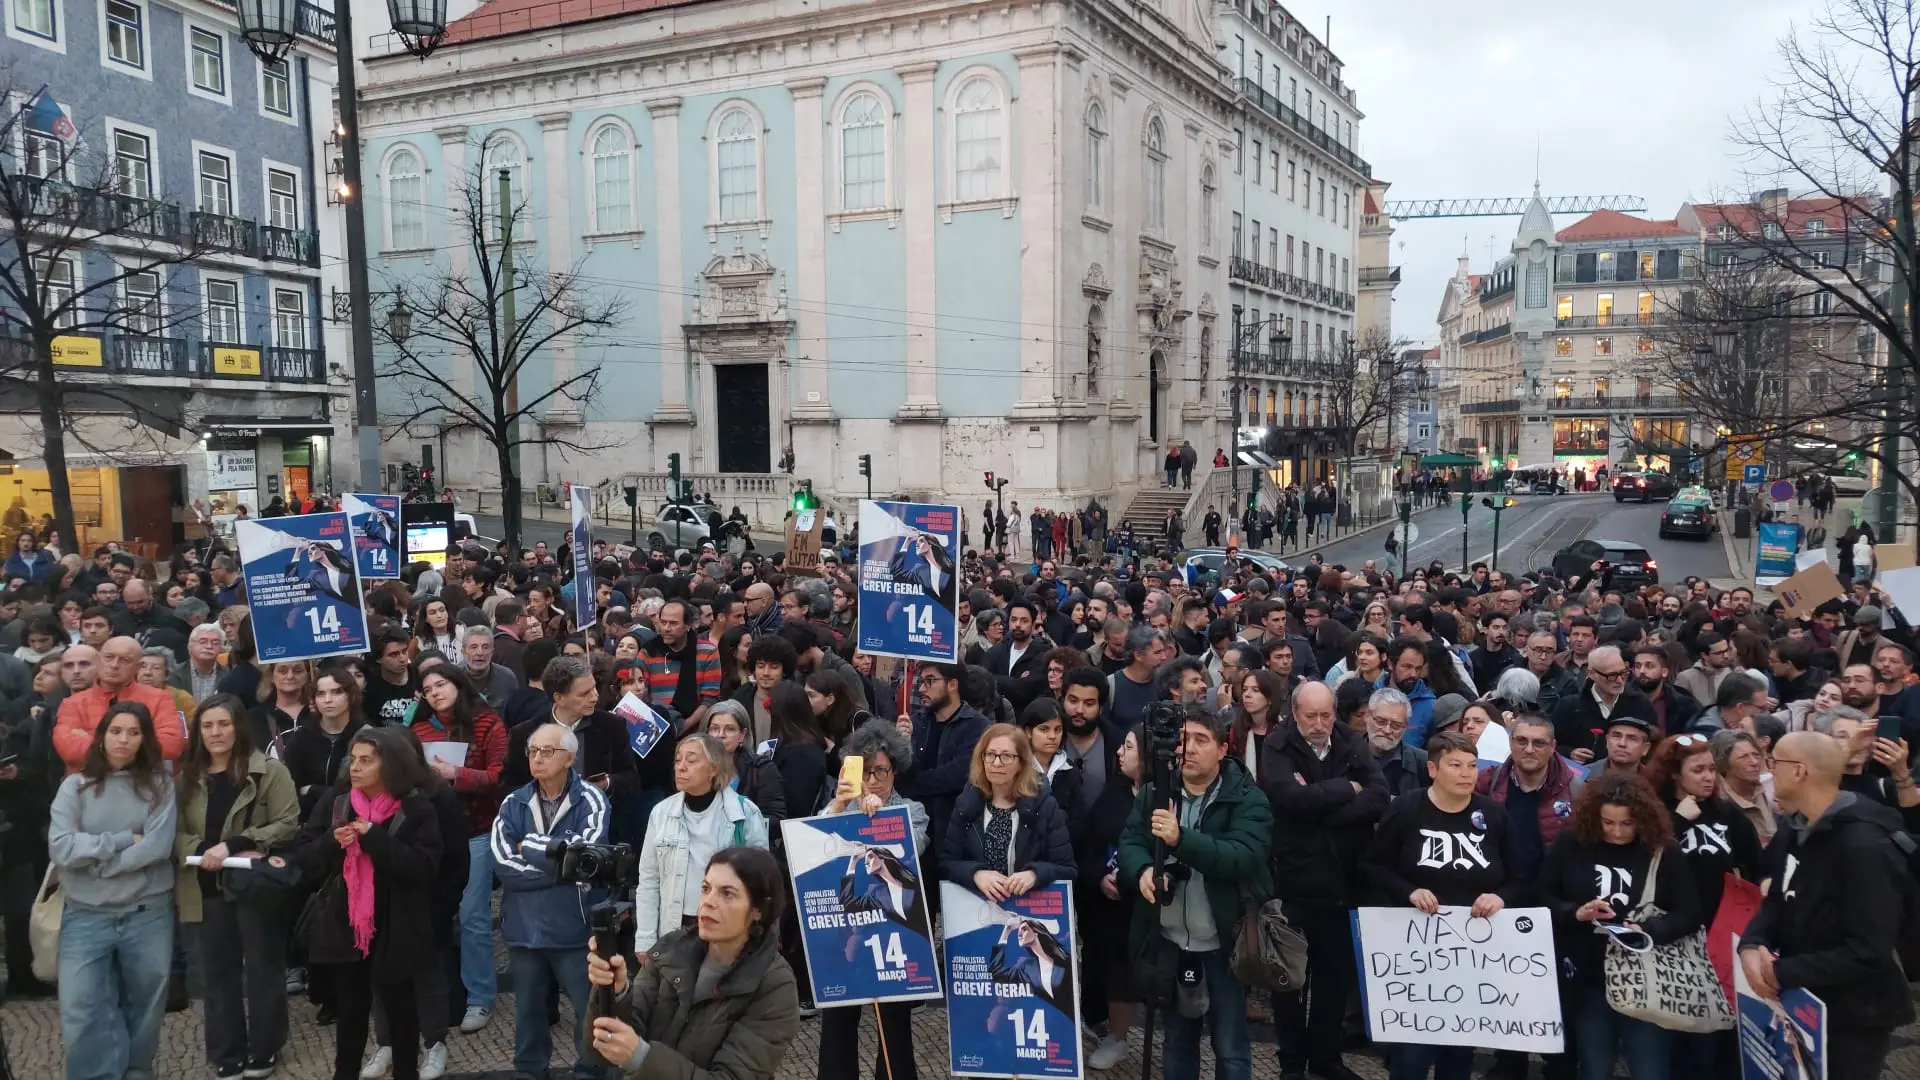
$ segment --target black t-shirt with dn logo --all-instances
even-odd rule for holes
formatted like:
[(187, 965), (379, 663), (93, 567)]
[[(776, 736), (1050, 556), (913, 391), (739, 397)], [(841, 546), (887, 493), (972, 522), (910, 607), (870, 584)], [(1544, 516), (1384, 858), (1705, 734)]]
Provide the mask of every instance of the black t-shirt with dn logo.
[(1364, 862), (1380, 904), (1406, 906), (1414, 890), (1429, 889), (1443, 906), (1470, 906), (1480, 895), (1499, 891), (1507, 882), (1507, 816), (1503, 807), (1486, 796), (1473, 795), (1464, 811), (1448, 814), (1433, 803), (1426, 790), (1403, 794), (1391, 804)]

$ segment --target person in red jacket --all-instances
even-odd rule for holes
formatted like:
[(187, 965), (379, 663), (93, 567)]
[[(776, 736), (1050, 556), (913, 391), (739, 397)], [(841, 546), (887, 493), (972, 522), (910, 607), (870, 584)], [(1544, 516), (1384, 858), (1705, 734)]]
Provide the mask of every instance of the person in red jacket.
[[(420, 706), (412, 711), (411, 728), (423, 745), (429, 765), (450, 784), (468, 810), (470, 869), (459, 912), (461, 977), (468, 999), (461, 1031), (474, 1034), (487, 1024), (497, 992), (491, 914), (492, 860), (487, 843), (502, 798), (501, 781), (506, 759), (509, 735), (507, 727), (488, 706), (465, 671), (452, 664), (439, 664), (420, 674)], [(447, 844), (459, 838), (446, 837)]]
[(95, 685), (69, 696), (60, 704), (52, 736), (55, 749), (71, 774), (82, 767), (98, 726), (112, 705), (121, 701), (136, 701), (145, 707), (153, 719), (154, 731), (164, 760), (177, 760), (187, 744), (184, 722), (170, 692), (136, 682), (142, 648), (135, 638), (123, 636), (109, 639), (100, 647)]

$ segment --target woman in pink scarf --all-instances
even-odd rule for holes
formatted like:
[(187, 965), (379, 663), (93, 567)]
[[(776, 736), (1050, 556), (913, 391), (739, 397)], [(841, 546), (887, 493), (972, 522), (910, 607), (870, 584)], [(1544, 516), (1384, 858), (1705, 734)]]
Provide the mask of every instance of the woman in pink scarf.
[(360, 1072), (373, 996), (378, 991), (392, 1025), (394, 1080), (418, 1080), (418, 1026), (413, 984), (418, 973), (439, 960), (433, 945), (431, 892), (443, 848), (437, 813), (426, 793), (432, 778), (419, 751), (398, 730), (368, 727), (353, 735), (340, 783), (319, 799), (290, 858), (319, 886), (300, 919), (310, 964), (330, 966), (337, 999), (335, 1080), (355, 1080)]

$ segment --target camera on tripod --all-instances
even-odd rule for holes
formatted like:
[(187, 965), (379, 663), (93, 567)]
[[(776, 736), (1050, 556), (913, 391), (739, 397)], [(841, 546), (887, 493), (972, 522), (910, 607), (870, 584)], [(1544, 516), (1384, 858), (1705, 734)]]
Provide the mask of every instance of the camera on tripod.
[[(1174, 802), (1182, 789), (1181, 772), (1181, 750), (1187, 707), (1172, 701), (1160, 700), (1147, 705), (1143, 724), (1146, 746), (1147, 782), (1152, 791), (1151, 805), (1158, 808)], [(1156, 871), (1154, 884), (1156, 903), (1163, 906), (1172, 903), (1173, 886), (1190, 879), (1191, 869), (1177, 861), (1157, 839), (1153, 847)]]
[[(634, 931), (634, 894), (638, 877), (638, 853), (628, 844), (593, 844), (582, 841), (554, 840), (544, 849), (547, 860), (558, 882), (608, 890), (608, 898), (590, 908), (588, 915), (597, 954), (610, 961), (614, 956), (631, 956)], [(595, 988), (595, 1015), (610, 1015), (612, 1011), (612, 988)]]

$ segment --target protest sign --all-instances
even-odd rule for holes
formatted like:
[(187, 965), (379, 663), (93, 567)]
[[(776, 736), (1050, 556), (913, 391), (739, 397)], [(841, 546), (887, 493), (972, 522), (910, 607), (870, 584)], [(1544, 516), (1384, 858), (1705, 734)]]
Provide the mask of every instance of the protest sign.
[(668, 721), (657, 713), (635, 692), (627, 692), (611, 710), (625, 722), (628, 731), (630, 747), (638, 758), (645, 759), (667, 733), (670, 726)]
[(959, 580), (956, 568), (959, 545), (959, 509), (953, 506), (862, 500), (859, 519), (858, 616), (859, 648), (866, 653), (948, 663), (957, 661), (959, 636), (956, 613), (959, 599)]
[[(1827, 1080), (1827, 1043), (1826, 1006), (1819, 998), (1801, 989), (1783, 988), (1777, 1001), (1762, 998), (1752, 990), (1740, 963), (1732, 964), (1736, 996), (1735, 1006), (1742, 1080)], [(1733, 948), (1737, 958), (1740, 939), (1733, 938)]]
[(951, 1073), (957, 1076), (978, 1076), (1079, 1078), (1082, 1074), (1078, 1005), (1078, 955), (1075, 950), (1070, 884), (1055, 884), (994, 904), (964, 886), (943, 882), (941, 911), (945, 954)]
[(257, 659), (263, 663), (313, 659), (366, 652), (370, 644), (347, 516), (339, 511), (321, 514), (235, 520), (235, 532), (250, 610)]
[(347, 493), (342, 497), (342, 509), (348, 514), (360, 576), (364, 579), (394, 579), (399, 577), (401, 562), (401, 497), (392, 495)]
[(1757, 531), (1755, 582), (1760, 585), (1772, 585), (1791, 577), (1797, 570), (1795, 556), (1799, 548), (1802, 532), (1801, 525), (1784, 522), (1760, 522)]
[(932, 926), (908, 810), (897, 806), (873, 814), (855, 813), (785, 820), (780, 823), (799, 914), (804, 950), (816, 1004), (824, 1006), (940, 998), (942, 992), (931, 934)]
[(1900, 543), (1874, 544), (1874, 566), (1880, 572), (1915, 567), (1916, 563), (1914, 550), (1911, 545)]
[(814, 576), (820, 574), (822, 536), (825, 514), (814, 507), (797, 511), (786, 523), (786, 549), (782, 565), (788, 573)]
[(592, 564), (591, 515), (592, 487), (575, 483), (570, 489), (570, 523), (571, 557), (574, 578), (573, 601), (575, 626), (584, 628), (595, 622), (596, 602)]
[(1774, 593), (1782, 602), (1787, 617), (1811, 620), (1816, 608), (1831, 599), (1843, 599), (1846, 591), (1831, 566), (1824, 562), (1818, 562), (1799, 570), (1775, 586)]
[(1550, 911), (1545, 908), (1507, 908), (1488, 919), (1471, 918), (1466, 908), (1443, 907), (1432, 916), (1410, 908), (1356, 908), (1352, 914), (1364, 1012), (1370, 1038), (1376, 1042), (1464, 1046), (1543, 1053), (1561, 1052), (1564, 1038)]
[(1896, 609), (1912, 623), (1920, 623), (1920, 568), (1904, 568), (1881, 572), (1878, 583)]

